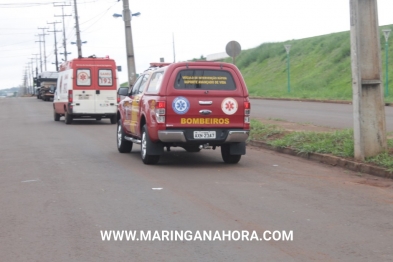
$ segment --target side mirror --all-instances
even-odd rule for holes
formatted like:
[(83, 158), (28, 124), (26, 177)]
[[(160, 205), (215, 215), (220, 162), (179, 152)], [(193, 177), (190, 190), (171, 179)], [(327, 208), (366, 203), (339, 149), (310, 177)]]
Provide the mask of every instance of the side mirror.
[(124, 96), (128, 96), (128, 88), (120, 88), (118, 91), (118, 95)]

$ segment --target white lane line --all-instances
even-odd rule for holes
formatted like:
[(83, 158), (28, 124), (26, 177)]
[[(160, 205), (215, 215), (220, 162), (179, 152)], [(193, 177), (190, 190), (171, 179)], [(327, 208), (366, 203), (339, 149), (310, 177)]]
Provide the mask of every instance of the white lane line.
[(35, 182), (40, 180), (24, 180), (26, 181), (21, 181), (22, 183), (27, 182)]

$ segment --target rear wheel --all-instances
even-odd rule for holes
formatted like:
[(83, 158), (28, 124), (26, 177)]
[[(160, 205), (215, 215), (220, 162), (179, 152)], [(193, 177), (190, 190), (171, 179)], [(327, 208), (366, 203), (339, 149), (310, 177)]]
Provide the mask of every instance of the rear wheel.
[(110, 118), (110, 123), (112, 124), (116, 124), (117, 120), (117, 116), (115, 115), (111, 117)]
[(73, 119), (72, 120), (72, 115), (70, 115), (67, 111), (66, 109), (65, 111), (65, 116), (64, 114), (65, 120), (65, 124), (71, 124)]
[(158, 155), (150, 155), (150, 149), (148, 146), (149, 143), (148, 142), (149, 137), (148, 136), (147, 129), (146, 125), (144, 125), (142, 131), (141, 150), (141, 156), (143, 163), (149, 165), (158, 163), (160, 156)]
[(226, 144), (221, 146), (221, 153), (223, 161), (228, 164), (235, 164), (239, 162), (241, 158), (241, 155), (231, 155), (230, 152), (230, 145), (228, 144)]
[(58, 115), (54, 109), (54, 121), (59, 121), (61, 116), (60, 115), (59, 113)]
[(132, 149), (133, 143), (129, 141), (125, 140), (124, 136), (124, 132), (121, 124), (121, 120), (118, 121), (117, 134), (117, 147), (119, 152), (122, 153), (129, 153)]

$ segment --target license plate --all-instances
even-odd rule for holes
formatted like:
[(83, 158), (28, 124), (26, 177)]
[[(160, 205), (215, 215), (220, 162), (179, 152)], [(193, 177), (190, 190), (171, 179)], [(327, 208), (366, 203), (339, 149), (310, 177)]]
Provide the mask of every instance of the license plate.
[(89, 95), (87, 94), (84, 95), (82, 94), (79, 95), (79, 100), (88, 100), (89, 99)]
[(216, 132), (214, 131), (194, 131), (194, 139), (215, 139), (216, 137)]

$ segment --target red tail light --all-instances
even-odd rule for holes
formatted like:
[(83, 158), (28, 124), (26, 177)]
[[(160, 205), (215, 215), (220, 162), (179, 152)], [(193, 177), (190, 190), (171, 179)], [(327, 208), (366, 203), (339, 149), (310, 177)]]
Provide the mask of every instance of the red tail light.
[(120, 95), (117, 95), (117, 103), (119, 103), (121, 99), (120, 100)]
[(244, 102), (244, 108), (246, 109), (250, 109), (251, 107), (251, 106), (250, 102)]
[(251, 106), (250, 102), (246, 101), (248, 102), (244, 102), (244, 127), (247, 129), (251, 128), (250, 127), (250, 116)]
[(164, 108), (164, 110), (166, 106), (166, 102), (164, 101), (157, 101), (157, 108)]
[(68, 102), (71, 103), (73, 102), (73, 91), (72, 90), (68, 90)]
[(157, 101), (156, 106), (155, 112), (156, 114), (156, 119), (157, 123), (165, 123), (166, 107), (166, 102), (164, 101)]

